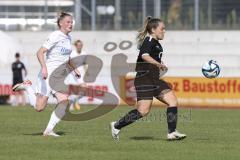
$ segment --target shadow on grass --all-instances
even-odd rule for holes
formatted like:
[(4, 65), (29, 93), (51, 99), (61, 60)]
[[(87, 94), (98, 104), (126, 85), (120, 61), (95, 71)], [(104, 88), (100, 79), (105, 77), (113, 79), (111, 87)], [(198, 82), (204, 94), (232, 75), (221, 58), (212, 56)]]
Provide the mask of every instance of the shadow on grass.
[(169, 140), (165, 138), (156, 138), (149, 136), (138, 136), (140, 137), (135, 136), (134, 137), (130, 137), (130, 139), (134, 140), (138, 140), (142, 141), (140, 140), (144, 141), (145, 139), (145, 141), (150, 140), (158, 140), (171, 142), (174, 141), (181, 141), (185, 139), (187, 137), (183, 138), (174, 140)]
[(166, 139), (160, 138), (155, 138), (151, 136), (133, 136), (135, 137), (130, 137), (130, 139), (135, 140), (164, 140)]
[(207, 137), (203, 138), (204, 137), (200, 137), (196, 138), (192, 138), (193, 140), (202, 141), (207, 141), (211, 140), (211, 139)]
[[(31, 136), (41, 136), (44, 134), (42, 132), (39, 132), (35, 133), (26, 133), (22, 135)], [(66, 132), (60, 131), (59, 131), (55, 133), (61, 136), (62, 135), (66, 135)]]

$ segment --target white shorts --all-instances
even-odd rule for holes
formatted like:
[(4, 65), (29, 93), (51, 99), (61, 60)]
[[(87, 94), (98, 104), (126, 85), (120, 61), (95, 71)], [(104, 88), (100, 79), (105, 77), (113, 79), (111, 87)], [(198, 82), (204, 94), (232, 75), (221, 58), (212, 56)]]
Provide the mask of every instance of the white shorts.
[(49, 97), (52, 93), (52, 95), (56, 93), (56, 91), (55, 91), (50, 87), (49, 82), (49, 75), (52, 74), (48, 72), (48, 76), (47, 79), (43, 79), (41, 74), (41, 70), (38, 75), (36, 88), (36, 92), (37, 94), (41, 94), (41, 95)]
[[(49, 69), (48, 67), (48, 75), (47, 79), (43, 79), (41, 73), (41, 71), (39, 72), (37, 82), (36, 89), (36, 93), (45, 96), (49, 97), (52, 93), (53, 96), (56, 92), (61, 92), (63, 86), (64, 88), (64, 85), (60, 84), (65, 82), (61, 79), (64, 79), (66, 77), (69, 72), (69, 70), (68, 68), (64, 68), (66, 69), (53, 73), (56, 75), (57, 79), (55, 77), (55, 82), (53, 82), (59, 85), (53, 86), (58, 89), (56, 90), (55, 90), (50, 86), (49, 81), (51, 75), (55, 69), (56, 68), (54, 68)], [(67, 88), (65, 86), (64, 90), (65, 91), (67, 92)], [(59, 87), (60, 85), (60, 89)]]

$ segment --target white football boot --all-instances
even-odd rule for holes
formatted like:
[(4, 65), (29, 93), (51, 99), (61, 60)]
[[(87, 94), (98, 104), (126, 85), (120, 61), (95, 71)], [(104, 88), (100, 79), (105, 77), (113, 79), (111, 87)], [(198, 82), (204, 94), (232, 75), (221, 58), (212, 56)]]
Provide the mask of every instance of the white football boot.
[(53, 131), (52, 130), (50, 131), (45, 130), (43, 133), (43, 136), (48, 136), (59, 137), (61, 136), (57, 134)]
[(26, 86), (31, 86), (32, 84), (33, 83), (29, 80), (25, 80), (24, 82), (20, 83), (17, 84), (12, 87), (13, 92), (14, 91), (25, 90)]
[(114, 140), (119, 140), (119, 136), (120, 130), (115, 128), (114, 126), (116, 122), (111, 122), (110, 125), (111, 133)]
[(174, 132), (170, 133), (167, 134), (167, 140), (180, 140), (186, 138), (186, 135), (178, 132), (176, 129)]

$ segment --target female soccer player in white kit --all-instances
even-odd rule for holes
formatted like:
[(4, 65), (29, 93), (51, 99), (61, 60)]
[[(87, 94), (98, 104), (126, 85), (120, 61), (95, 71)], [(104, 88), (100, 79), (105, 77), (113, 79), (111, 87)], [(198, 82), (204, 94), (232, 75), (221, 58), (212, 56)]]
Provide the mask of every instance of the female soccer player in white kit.
[[(13, 87), (13, 92), (21, 89), (25, 89), (29, 98), (30, 103), (38, 112), (43, 111), (47, 104), (48, 99), (51, 93), (53, 95), (57, 98), (58, 103), (65, 102), (68, 100), (68, 94), (59, 92), (53, 90), (49, 84), (50, 75), (51, 75), (53, 71), (61, 65), (66, 63), (66, 68), (73, 69), (76, 75), (80, 77), (80, 74), (78, 70), (74, 68), (70, 62), (70, 55), (72, 51), (71, 38), (69, 34), (72, 30), (73, 23), (73, 19), (71, 15), (67, 13), (62, 12), (58, 18), (57, 22), (59, 30), (55, 31), (51, 33), (38, 51), (37, 55), (41, 68), (40, 72), (38, 76), (36, 91), (36, 96), (31, 86), (31, 81), (29, 80), (24, 81), (23, 83), (17, 84)], [(52, 131), (56, 125), (63, 117), (65, 113), (67, 107), (66, 103), (65, 107), (59, 106), (52, 112), (51, 117), (47, 126), (43, 134), (45, 136), (53, 136), (57, 137), (60, 136)], [(60, 111), (61, 115), (57, 114), (57, 109), (62, 111)], [(46, 62), (45, 59), (45, 53), (46, 55)]]

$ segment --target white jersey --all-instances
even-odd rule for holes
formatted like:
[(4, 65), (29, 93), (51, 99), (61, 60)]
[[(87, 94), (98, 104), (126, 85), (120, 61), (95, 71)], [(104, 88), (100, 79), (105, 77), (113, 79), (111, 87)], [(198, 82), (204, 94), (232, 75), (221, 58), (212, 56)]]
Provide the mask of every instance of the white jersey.
[(59, 66), (68, 60), (72, 51), (71, 38), (69, 35), (65, 35), (64, 33), (59, 30), (52, 32), (48, 37), (46, 41), (44, 42), (42, 46), (45, 48), (49, 49), (48, 50), (46, 54), (46, 63), (47, 67), (54, 68), (58, 67)]
[[(72, 38), (68, 35), (65, 35), (64, 33), (59, 30), (53, 32), (48, 36), (47, 40), (43, 43), (42, 47), (46, 48), (47, 49), (46, 58), (46, 63), (48, 74), (48, 75), (47, 79), (43, 79), (42, 75), (41, 74), (41, 70), (38, 76), (38, 80), (36, 88), (36, 93), (49, 97), (51, 93), (52, 94), (54, 94), (59, 91), (55, 89), (54, 89), (50, 86), (49, 79), (50, 76), (55, 69), (64, 63), (68, 61), (72, 50), (71, 39)], [(64, 70), (61, 72), (65, 74), (65, 70)], [(60, 74), (58, 73), (57, 73), (55, 74)]]

